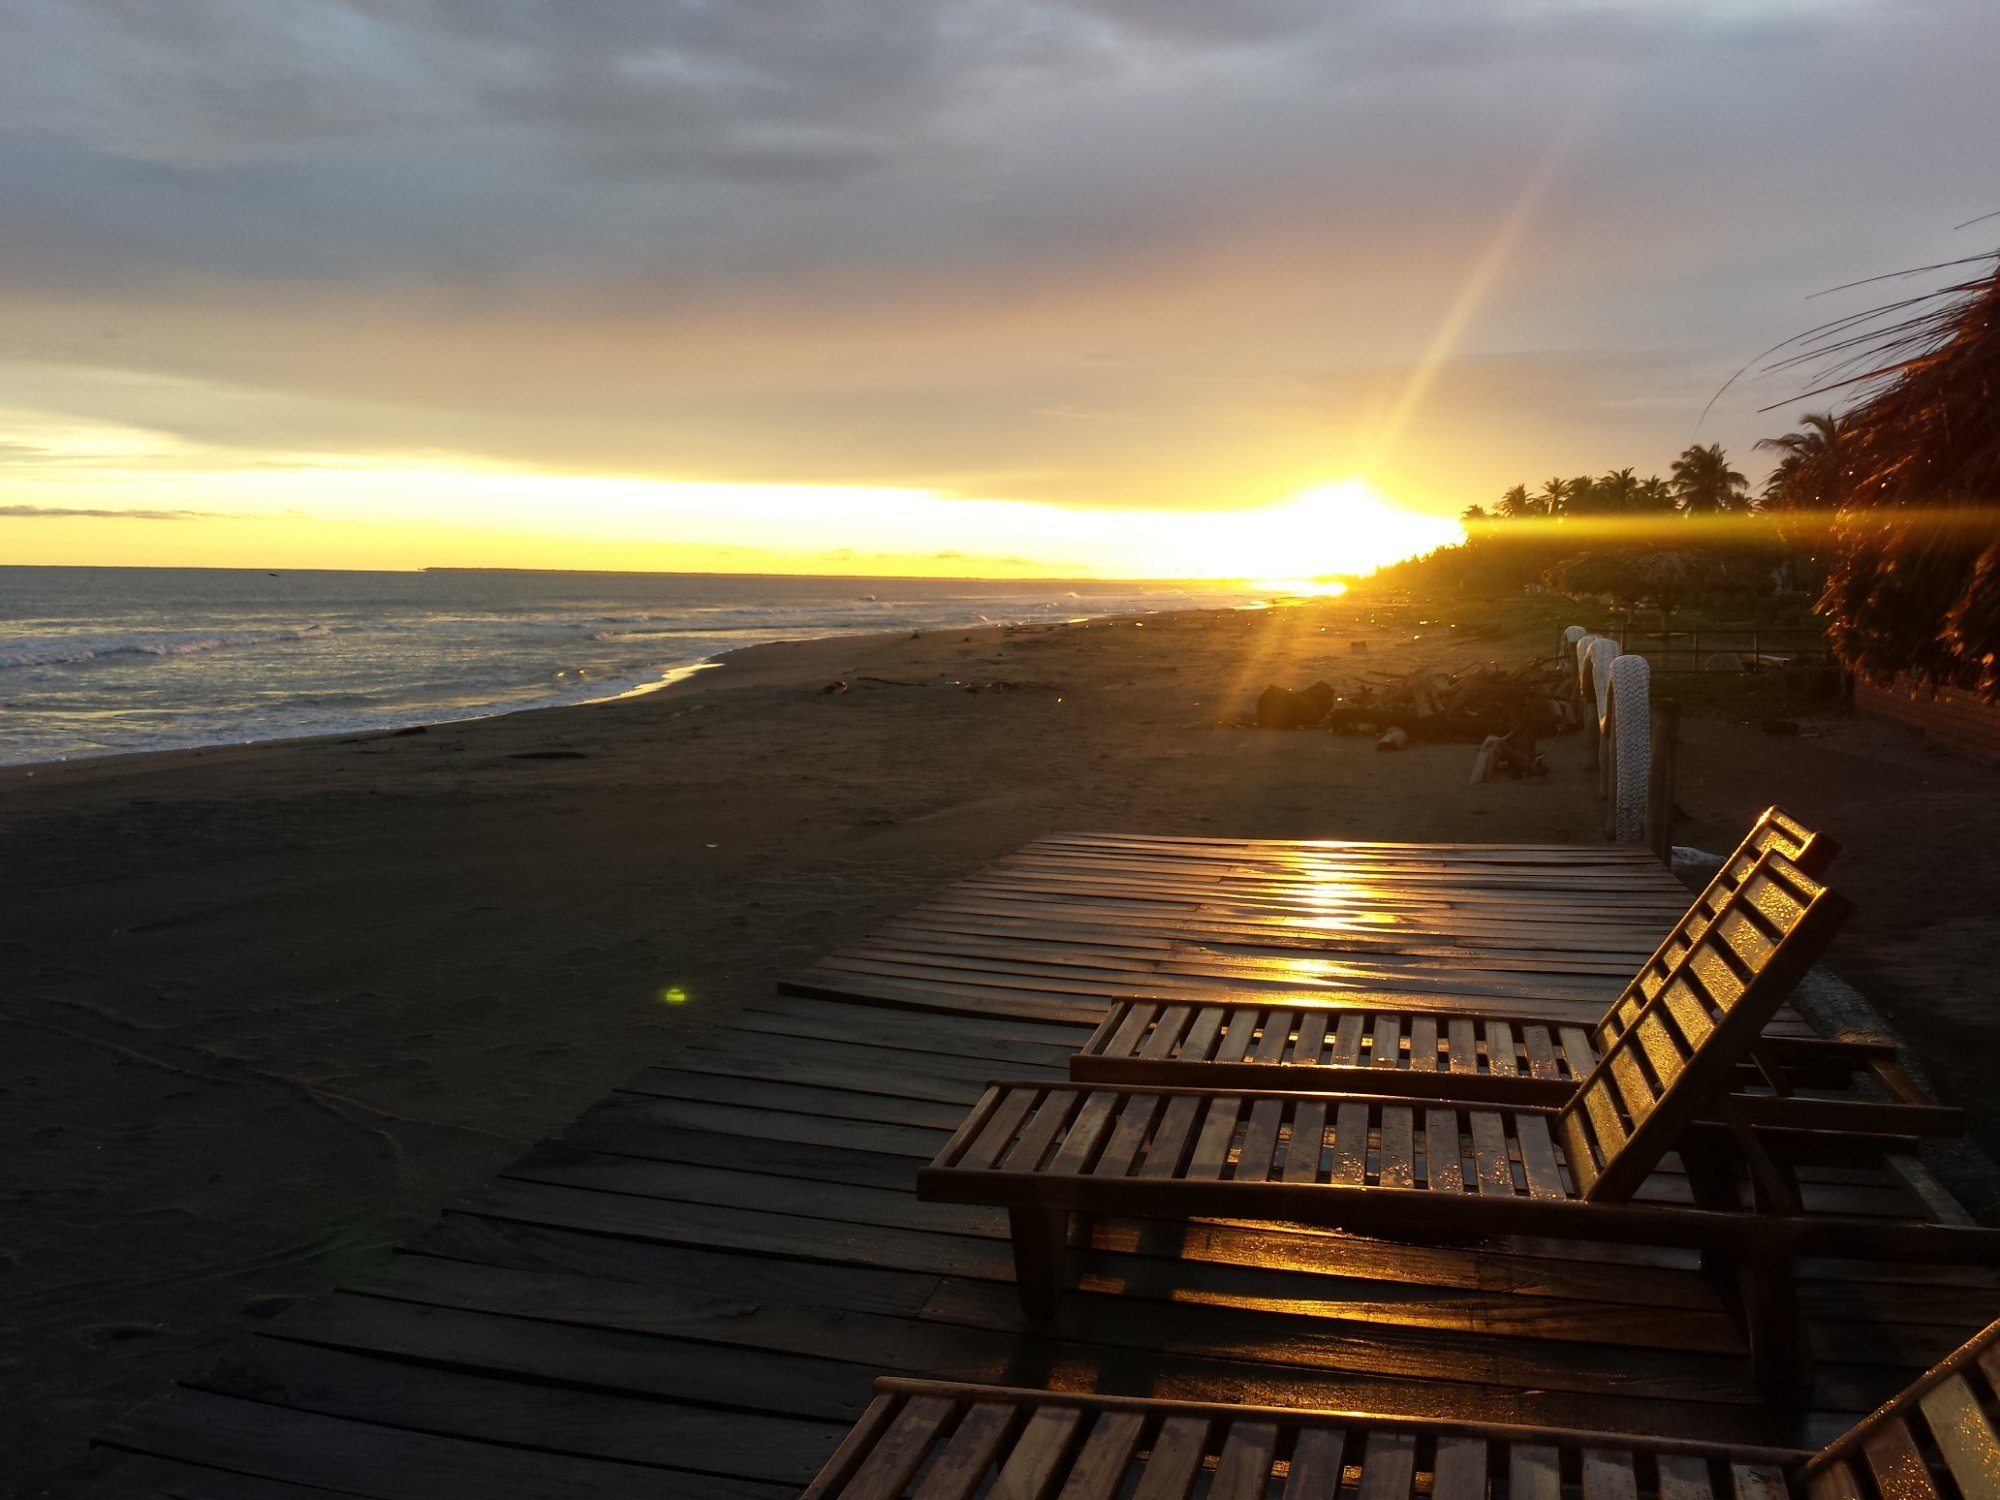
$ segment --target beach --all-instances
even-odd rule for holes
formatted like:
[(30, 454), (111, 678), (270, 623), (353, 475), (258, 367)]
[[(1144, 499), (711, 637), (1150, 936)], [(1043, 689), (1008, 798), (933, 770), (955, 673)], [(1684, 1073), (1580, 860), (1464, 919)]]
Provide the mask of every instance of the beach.
[[(1220, 728), (1265, 687), (1550, 655), (1556, 632), (1545, 610), (1466, 612), (1364, 594), (1292, 606), (762, 645), (649, 696), (410, 730), (0, 769), (0, 952), (6, 956), (0, 1084), (6, 1326), (0, 1329), (1, 1441), (28, 1480), (80, 1454), (92, 1428), (256, 1321), (362, 1266), (622, 1081), (817, 956), (1033, 837), (1063, 829), (1281, 838), (1597, 842), (1601, 819), (1578, 735), (1546, 740), (1547, 777), (1468, 784), (1473, 747), (1446, 743), (1380, 755), (1372, 737)], [(1697, 716), (1686, 721), (1676, 842), (1724, 850), (1772, 800), (1842, 841), (1835, 881), (1860, 907), (1831, 963), (1878, 1002), (1990, 1142), (1996, 1120), (1967, 1087), (1994, 1053), (1980, 976), (2000, 929), (2000, 825), (1990, 768), (1924, 747), (1901, 728), (1848, 718), (1813, 720), (1795, 737)]]

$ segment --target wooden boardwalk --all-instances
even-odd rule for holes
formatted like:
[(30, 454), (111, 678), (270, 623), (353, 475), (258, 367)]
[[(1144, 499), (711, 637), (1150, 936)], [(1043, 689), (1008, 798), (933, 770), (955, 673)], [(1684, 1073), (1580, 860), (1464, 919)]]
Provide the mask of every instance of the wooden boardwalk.
[[(1343, 1407), (1812, 1444), (1829, 1436), (2000, 1312), (2000, 1271), (1808, 1263), (1801, 1283), (1822, 1365), (1810, 1411), (1760, 1408), (1734, 1328), (1684, 1254), (1531, 1242), (1420, 1246), (1270, 1226), (1102, 1219), (1073, 1261), (1079, 1285), (1050, 1329), (1028, 1330), (1015, 1303), (1003, 1213), (913, 1200), (912, 1180), (991, 1076), (1056, 1079), (1112, 995), (1243, 988), (1265, 998), (1344, 988), (1442, 1007), (1494, 1003), (1593, 1017), (1687, 902), (1678, 885), (1643, 856), (1600, 850), (1057, 837), (1040, 841), (814, 968), (680, 1055), (639, 1075), (375, 1272), (233, 1344), (217, 1362), (117, 1421), (60, 1493), (97, 1496), (679, 1496), (777, 1500), (796, 1492), (863, 1408), (876, 1373), (1254, 1402)], [(1885, 1178), (1824, 1174), (1812, 1191), (1862, 1208), (1901, 1191)]]

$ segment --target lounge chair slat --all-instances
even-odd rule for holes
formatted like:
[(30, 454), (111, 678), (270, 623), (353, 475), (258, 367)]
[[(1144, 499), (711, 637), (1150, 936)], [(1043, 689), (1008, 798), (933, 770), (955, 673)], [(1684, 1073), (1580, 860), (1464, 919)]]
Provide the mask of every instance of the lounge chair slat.
[(1661, 1008), (1670, 1016), (1690, 1051), (1700, 1047), (1715, 1028), (1708, 1008), (1689, 985), (1678, 978), (1661, 992)]
[(1358, 1012), (1349, 1011), (1341, 1014), (1335, 1028), (1333, 1053), (1330, 1061), (1335, 1067), (1355, 1067), (1359, 1066), (1360, 1046), (1365, 1018)]
[(1474, 1110), (1469, 1113), (1477, 1175), (1478, 1191), (1483, 1194), (1513, 1196), (1515, 1189), (1503, 1118), (1496, 1112)]
[[(1635, 1131), (1651, 1113), (1657, 1101), (1652, 1081), (1645, 1072), (1638, 1057), (1636, 1039), (1646, 1026), (1649, 1018), (1643, 1018), (1628, 1034), (1634, 1042), (1614, 1046), (1608, 1056), (1609, 1070), (1616, 1089), (1616, 1098)], [(1592, 1116), (1594, 1124), (1598, 1116), (1593, 1110)]]
[(879, 1437), (890, 1425), (900, 1404), (898, 1397), (887, 1392), (879, 1392), (801, 1496), (799, 1500), (830, 1500), (842, 1492), (847, 1481), (864, 1460)]
[(1196, 1015), (1191, 1007), (1170, 1005), (1160, 1007), (1152, 1032), (1144, 1044), (1144, 1055), (1155, 1058), (1168, 1058), (1187, 1055), (1187, 1035)]
[(1862, 1452), (1879, 1492), (1896, 1500), (1935, 1500), (1937, 1491), (1906, 1421), (1892, 1416), (1880, 1422), (1864, 1442)]
[(1561, 1500), (1560, 1451), (1555, 1445), (1524, 1442), (1516, 1442), (1509, 1447), (1509, 1500)]
[(1143, 1094), (1128, 1097), (1119, 1113), (1110, 1137), (1091, 1170), (1093, 1175), (1105, 1177), (1123, 1177), (1129, 1174), (1161, 1103), (1159, 1095)]
[(1132, 1500), (1185, 1500), (1201, 1470), (1210, 1427), (1209, 1421), (1200, 1417), (1175, 1416), (1163, 1422), (1150, 1450)]
[(912, 1500), (969, 1500), (979, 1487), (1014, 1424), (1018, 1408), (1000, 1402), (978, 1402), (970, 1406), (928, 1470), (924, 1474)]
[(843, 1500), (896, 1500), (936, 1443), (942, 1428), (955, 1411), (955, 1402), (940, 1396), (917, 1396), (909, 1400), (842, 1489)]
[(1458, 1193), (1463, 1191), (1462, 1154), (1457, 1111), (1450, 1109), (1426, 1109), (1424, 1149), (1427, 1187), (1433, 1192)]
[(1284, 1061), (1290, 1041), (1294, 1014), (1290, 1009), (1273, 1008), (1265, 1011), (1262, 1026), (1262, 1032), (1253, 1055), (1255, 1061), (1276, 1064)]
[(1522, 1114), (1516, 1118), (1515, 1125), (1529, 1195), (1537, 1198), (1560, 1199), (1566, 1197), (1548, 1121), (1545, 1117), (1533, 1114)]
[(1579, 1080), (1588, 1075), (1598, 1060), (1598, 1054), (1588, 1033), (1581, 1028), (1565, 1026), (1559, 1029), (1558, 1034), (1562, 1042), (1566, 1062), (1572, 1077)]
[(1033, 1412), (994, 1480), (986, 1500), (1047, 1500), (1063, 1476), (1063, 1466), (1085, 1416), (1079, 1408), (1040, 1406)]
[(1279, 1434), (1276, 1424), (1258, 1422), (1230, 1423), (1208, 1490), (1208, 1500), (1262, 1500), (1270, 1479)]
[(1512, 1026), (1504, 1020), (1489, 1020), (1486, 1027), (1486, 1049), (1490, 1073), (1502, 1077), (1516, 1077), (1520, 1071), (1516, 1054), (1516, 1040)]
[(1284, 1114), (1284, 1101), (1273, 1098), (1256, 1100), (1251, 1106), (1237, 1163), (1233, 1176), (1238, 1181), (1270, 1181)]
[(1433, 1475), (1432, 1500), (1487, 1500), (1487, 1443), (1483, 1438), (1462, 1434), (1441, 1434), (1437, 1441)]
[(1783, 1471), (1773, 1465), (1762, 1463), (1738, 1463), (1731, 1466), (1732, 1485), (1736, 1500), (1789, 1500), (1790, 1491)]
[(1252, 1043), (1257, 1016), (1256, 1008), (1238, 1006), (1229, 1011), (1225, 1031), (1212, 1056), (1219, 1062), (1238, 1062), (1244, 1060)]
[(1455, 1017), (1449, 1020), (1446, 1027), (1453, 1071), (1474, 1074), (1478, 1073), (1478, 1042), (1472, 1019), (1464, 1017)]
[(1163, 1007), (1143, 1002), (1127, 1002), (1122, 1008), (1122, 1016), (1116, 1011), (1106, 1018), (1105, 1026), (1115, 1019), (1118, 1023), (1105, 1044), (1115, 1055), (1131, 1055), (1136, 1048), (1144, 1055), (1157, 1057), (1169, 1054), (1159, 1046), (1161, 1034), (1167, 1030), (1163, 1025), (1149, 1034), (1148, 1028), (1162, 1015)]
[(1112, 1500), (1122, 1487), (1143, 1432), (1144, 1415), (1131, 1411), (1109, 1411), (1100, 1413), (1071, 1468), (1058, 1500)]
[(1632, 1030), (1662, 1088), (1670, 1088), (1684, 1069), (1687, 1059), (1680, 1048), (1679, 1039), (1656, 1010), (1643, 1017)]
[(1631, 1451), (1608, 1448), (1586, 1447), (1583, 1452), (1581, 1470), (1583, 1500), (1638, 1500), (1638, 1480)]
[(1001, 1160), (1002, 1169), (1010, 1172), (1029, 1173), (1038, 1169), (1083, 1096), (1068, 1090), (1053, 1089), (1043, 1091), (1035, 1110), (1020, 1130), (1013, 1145)]
[(1213, 1181), (1221, 1176), (1233, 1145), (1243, 1100), (1235, 1095), (1210, 1098), (1202, 1117), (1200, 1132), (1185, 1171), (1187, 1179), (1198, 1181)]
[(1439, 1028), (1436, 1016), (1419, 1014), (1408, 1017), (1409, 1055), (1409, 1066), (1411, 1070), (1429, 1073), (1437, 1072), (1439, 1062), (1438, 1039)]
[(1415, 1435), (1408, 1432), (1391, 1432), (1378, 1429), (1367, 1434), (1361, 1466), (1361, 1475), (1356, 1500), (1410, 1500), (1415, 1470)]
[(1301, 1432), (1294, 1443), (1289, 1462), (1289, 1472), (1282, 1500), (1331, 1500), (1341, 1487), (1345, 1454), (1345, 1434), (1339, 1427), (1313, 1427)]
[(1563, 1149), (1563, 1156), (1578, 1196), (1587, 1196), (1601, 1173), (1589, 1139), (1579, 1118), (1567, 1111), (1558, 1117), (1555, 1133)]
[(1527, 1054), (1531, 1077), (1545, 1079), (1560, 1079), (1561, 1073), (1549, 1027), (1542, 1024), (1527, 1024), (1522, 1027), (1522, 1042)]
[(1293, 1111), (1291, 1131), (1286, 1146), (1286, 1157), (1282, 1180), (1289, 1184), (1317, 1181), (1323, 1149), (1328, 1105), (1324, 1100), (1301, 1101)]
[(1359, 1185), (1364, 1182), (1367, 1164), (1369, 1106), (1365, 1103), (1351, 1101), (1340, 1103), (1335, 1112), (1335, 1127), (1328, 1181), (1336, 1184)]
[(1291, 1060), (1300, 1066), (1317, 1066), (1324, 1048), (1327, 1025), (1327, 1012), (1313, 1007), (1299, 1016), (1296, 1045)]
[(1226, 1014), (1224, 1006), (1202, 1006), (1196, 1013), (1181, 1046), (1181, 1057), (1200, 1061), (1210, 1061), (1220, 1037)]
[(1657, 1459), (1659, 1500), (1715, 1500), (1708, 1461), (1701, 1457), (1687, 1454), (1661, 1454)]
[(1069, 1126), (1061, 1145), (1049, 1162), (1048, 1170), (1059, 1175), (1085, 1172), (1093, 1160), (1098, 1147), (1109, 1131), (1118, 1096), (1114, 1091), (1096, 1090), (1088, 1094)]
[(996, 1163), (1033, 1106), (1036, 1096), (1031, 1090), (1006, 1091), (993, 1108), (988, 1121), (956, 1163), (968, 1169), (986, 1169)]
[(1171, 1178), (1177, 1174), (1202, 1102), (1197, 1096), (1180, 1095), (1169, 1098), (1161, 1111), (1159, 1123), (1139, 1174), (1143, 1178)]
[(1918, 1403), (1936, 1443), (1962, 1493), (2000, 1494), (2000, 1441), (1964, 1376), (1956, 1373), (1924, 1394)]
[(1394, 1012), (1385, 1011), (1377, 1014), (1373, 1034), (1371, 1065), (1376, 1068), (1399, 1068), (1401, 1061), (1401, 1016)]
[(1381, 1113), (1379, 1157), (1379, 1182), (1384, 1187), (1415, 1188), (1415, 1110), (1408, 1105), (1392, 1104), (1384, 1107)]
[[(1627, 1133), (1618, 1112), (1610, 1081), (1601, 1068), (1580, 1089), (1580, 1103), (1601, 1157), (1607, 1164), (1626, 1143)], [(1573, 1114), (1577, 1109), (1573, 1104), (1569, 1112)]]

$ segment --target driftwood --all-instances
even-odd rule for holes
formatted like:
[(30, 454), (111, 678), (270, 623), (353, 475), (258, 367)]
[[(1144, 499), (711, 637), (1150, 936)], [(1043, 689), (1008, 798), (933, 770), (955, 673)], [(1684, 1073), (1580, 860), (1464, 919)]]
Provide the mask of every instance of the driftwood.
[(1536, 739), (1577, 727), (1569, 669), (1550, 658), (1513, 671), (1492, 664), (1474, 665), (1449, 673), (1422, 667), (1400, 676), (1375, 673), (1341, 692), (1320, 681), (1299, 692), (1273, 684), (1258, 697), (1254, 718), (1247, 714), (1237, 722), (1262, 728), (1311, 728), (1380, 736), (1392, 728), (1402, 731), (1409, 741), (1482, 743), (1493, 736), (1508, 742), (1504, 758), (1496, 750), (1492, 768), (1534, 775)]

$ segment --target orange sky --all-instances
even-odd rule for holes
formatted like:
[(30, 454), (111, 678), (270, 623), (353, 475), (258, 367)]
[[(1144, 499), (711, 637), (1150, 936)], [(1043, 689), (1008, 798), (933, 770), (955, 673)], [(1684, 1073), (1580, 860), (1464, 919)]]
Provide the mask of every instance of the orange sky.
[(745, 7), (359, 6), (348, 0), (274, 0), (251, 11), (11, 0), (0, 29), (0, 562), (480, 564), (995, 573), (1316, 573), (1352, 570), (1451, 532), (1384, 521), (1379, 503), (1445, 519), (1517, 482), (1625, 466), (1661, 473), (1689, 440), (1720, 441), (1755, 474), (1754, 439), (1789, 426), (1797, 377), (1758, 373), (1757, 352), (1880, 293), (1806, 301), (1836, 283), (1984, 248), (1950, 227), (1983, 211), (2000, 39), (1981, 0), (1748, 0), (1672, 7), (1580, 0), (1350, 9), (1162, 0), (948, 0), (916, 10), (885, 1), (775, 16)]

